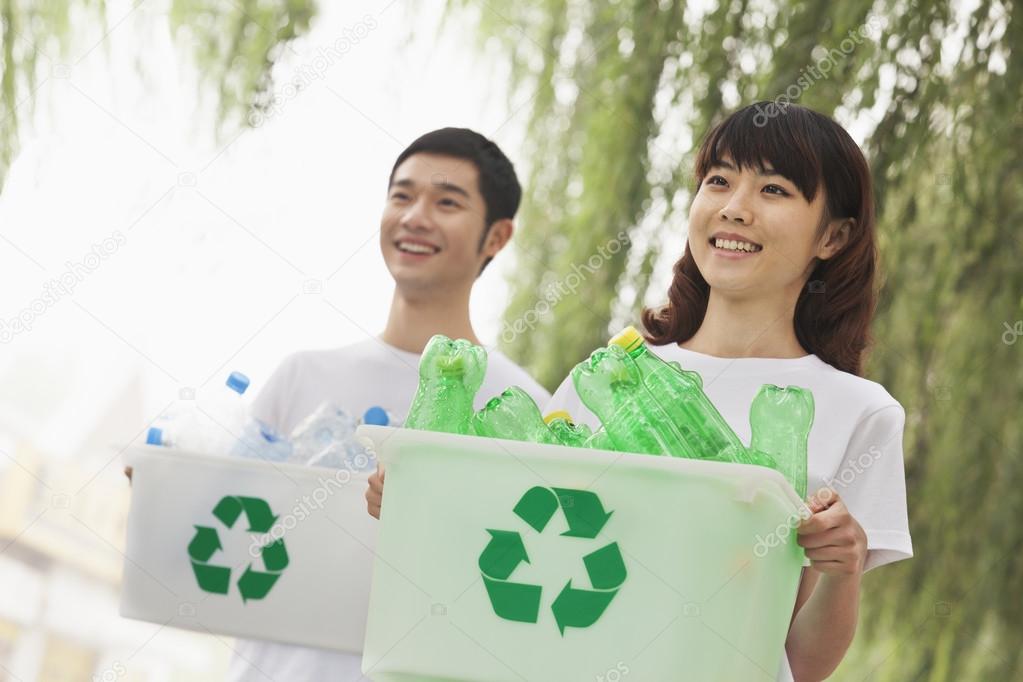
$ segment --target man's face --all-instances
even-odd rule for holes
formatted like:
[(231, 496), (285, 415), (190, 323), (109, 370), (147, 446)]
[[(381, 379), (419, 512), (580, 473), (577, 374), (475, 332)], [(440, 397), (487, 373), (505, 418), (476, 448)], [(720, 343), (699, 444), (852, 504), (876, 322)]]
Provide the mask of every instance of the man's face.
[(395, 171), (381, 220), (381, 248), (386, 265), (399, 287), (409, 293), (459, 285), (471, 287), (487, 254), (478, 248), (485, 226), (486, 205), (480, 192), (478, 170), (472, 162), (442, 155), (419, 153), (407, 158)]

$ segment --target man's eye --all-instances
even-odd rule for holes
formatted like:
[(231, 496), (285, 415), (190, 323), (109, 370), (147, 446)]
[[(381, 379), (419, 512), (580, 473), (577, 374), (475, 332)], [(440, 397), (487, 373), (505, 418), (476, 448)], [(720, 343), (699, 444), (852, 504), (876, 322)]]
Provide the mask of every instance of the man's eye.
[(768, 185), (763, 189), (772, 191), (769, 193), (785, 196), (790, 195), (786, 190), (779, 186), (774, 184), (770, 184), (772, 185)]
[(448, 198), (444, 198), (439, 201), (439, 204), (446, 207), (459, 207), (458, 203), (452, 199)]
[(392, 200), (396, 200), (403, 201), (408, 200), (408, 195), (404, 193), (400, 192), (396, 192), (391, 195)]

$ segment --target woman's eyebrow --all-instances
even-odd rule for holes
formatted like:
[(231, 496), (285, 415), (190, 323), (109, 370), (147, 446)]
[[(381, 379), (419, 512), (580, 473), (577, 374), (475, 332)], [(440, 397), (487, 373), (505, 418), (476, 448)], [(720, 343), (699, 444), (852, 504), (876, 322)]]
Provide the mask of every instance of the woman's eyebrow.
[[(773, 176), (784, 176), (775, 169), (771, 167), (764, 167), (759, 169), (757, 174), (762, 177)], [(733, 172), (738, 172), (735, 166), (730, 161), (720, 160), (711, 165), (711, 167), (719, 167), (724, 168)]]

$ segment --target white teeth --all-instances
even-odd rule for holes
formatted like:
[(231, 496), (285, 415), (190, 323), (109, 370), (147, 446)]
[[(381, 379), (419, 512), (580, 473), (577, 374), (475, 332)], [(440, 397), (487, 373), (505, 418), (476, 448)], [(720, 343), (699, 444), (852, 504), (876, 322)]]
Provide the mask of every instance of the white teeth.
[(431, 246), (409, 242), (401, 241), (397, 243), (398, 249), (406, 252), (418, 254), (431, 254), (436, 253), (439, 249)]
[(719, 239), (715, 239), (714, 242), (715, 247), (727, 250), (742, 251), (754, 253), (760, 251), (762, 247), (743, 241)]

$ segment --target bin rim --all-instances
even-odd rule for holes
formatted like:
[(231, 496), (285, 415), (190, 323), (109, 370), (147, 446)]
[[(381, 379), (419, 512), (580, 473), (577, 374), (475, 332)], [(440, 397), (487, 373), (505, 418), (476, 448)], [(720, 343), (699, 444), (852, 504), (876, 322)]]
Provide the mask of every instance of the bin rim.
[(135, 467), (141, 462), (150, 459), (169, 459), (222, 464), (228, 463), (235, 468), (264, 469), (271, 468), (280, 473), (300, 473), (305, 475), (312, 471), (319, 472), (331, 477), (336, 476), (338, 471), (348, 471), (352, 479), (367, 479), (372, 472), (364, 471), (352, 471), (345, 469), (317, 466), (288, 461), (272, 461), (226, 454), (218, 454), (150, 444), (138, 444), (127, 447), (121, 457), (124, 465)]
[(448, 446), (452, 445), (452, 438), (456, 438), (468, 448), (478, 446), (482, 452), (491, 451), (498, 447), (508, 454), (529, 459), (538, 457), (537, 449), (543, 450), (543, 456), (564, 461), (580, 459), (580, 450), (585, 451), (585, 456), (612, 465), (622, 458), (629, 458), (629, 465), (638, 468), (719, 476), (726, 472), (728, 476), (741, 477), (751, 484), (764, 483), (773, 485), (796, 510), (810, 511), (805, 502), (799, 498), (793, 487), (779, 471), (758, 465), (720, 462), (685, 458), (543, 444), (531, 442), (394, 427), (363, 424), (356, 428), (356, 437), (377, 453), (378, 462), (387, 464), (392, 460), (391, 447), (384, 447), (385, 443), (396, 445), (408, 443)]

